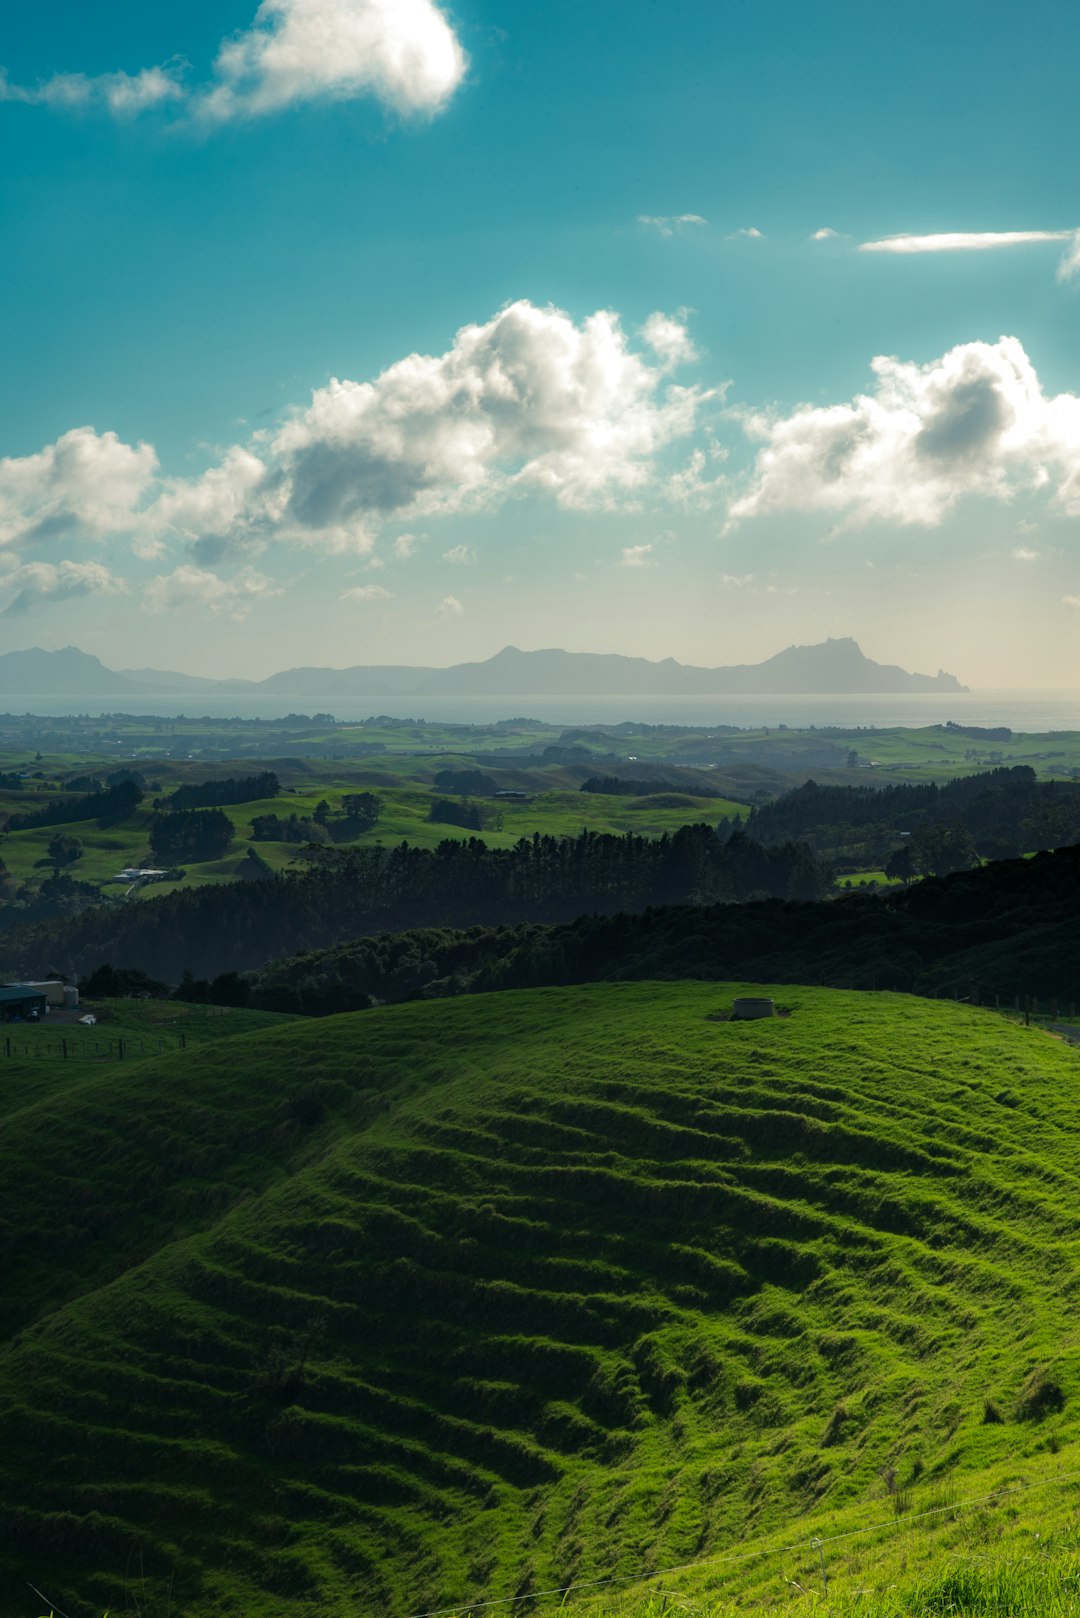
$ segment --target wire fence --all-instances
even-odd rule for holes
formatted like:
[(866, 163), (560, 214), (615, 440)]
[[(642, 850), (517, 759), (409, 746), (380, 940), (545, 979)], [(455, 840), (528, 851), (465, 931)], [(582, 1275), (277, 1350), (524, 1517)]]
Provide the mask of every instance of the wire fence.
[(122, 1061), (157, 1054), (173, 1053), (187, 1048), (186, 1036), (182, 1034), (167, 1040), (163, 1038), (119, 1036), (115, 1038), (94, 1039), (86, 1036), (66, 1037), (44, 1041), (23, 1038), (18, 1035), (4, 1034), (0, 1040), (0, 1056), (22, 1060)]
[[(1032, 1482), (1024, 1479), (1002, 1484), (985, 1494), (950, 1501), (916, 1512), (904, 1512), (860, 1527), (830, 1534), (804, 1532), (799, 1540), (777, 1546), (764, 1540), (740, 1544), (722, 1553), (659, 1570), (607, 1575), (593, 1580), (580, 1581), (504, 1597), (487, 1598), (409, 1614), (407, 1618), (451, 1618), (488, 1609), (549, 1601), (559, 1598), (562, 1605), (570, 1595), (620, 1586), (653, 1584), (665, 1579), (720, 1566), (764, 1558), (814, 1553), (819, 1557), (825, 1584), (829, 1583), (824, 1550), (832, 1545), (933, 1518), (952, 1517), (979, 1506), (994, 1506), (1014, 1498), (1080, 1480), (1080, 1469), (1067, 1473), (1060, 1473)], [(776, 1534), (786, 1534), (787, 1528), (776, 1530)], [(793, 1535), (797, 1524), (789, 1525)]]

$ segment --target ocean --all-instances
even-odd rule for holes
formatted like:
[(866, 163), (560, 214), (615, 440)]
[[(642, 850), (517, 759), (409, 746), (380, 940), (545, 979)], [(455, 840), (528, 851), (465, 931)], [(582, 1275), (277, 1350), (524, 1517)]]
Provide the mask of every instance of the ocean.
[[(627, 722), (708, 727), (726, 725), (749, 729), (785, 725), (793, 729), (827, 726), (854, 727), (920, 727), (952, 721), (967, 725), (998, 727), (1027, 732), (1080, 731), (1080, 691), (988, 690), (959, 694), (727, 696), (673, 697), (391, 697), (354, 699), (224, 694), (182, 698), (149, 695), (134, 711), (155, 715), (269, 720), (290, 713), (332, 712), (339, 721), (356, 721), (378, 714), (437, 722), (483, 724), (522, 716), (570, 727)], [(56, 717), (77, 712), (96, 715), (134, 707), (115, 698), (7, 698), (0, 695), (0, 708)]]

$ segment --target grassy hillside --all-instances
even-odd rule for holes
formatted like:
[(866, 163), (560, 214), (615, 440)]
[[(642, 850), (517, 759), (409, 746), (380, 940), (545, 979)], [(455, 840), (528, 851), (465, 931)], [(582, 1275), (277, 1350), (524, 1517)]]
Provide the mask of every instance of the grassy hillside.
[[(1080, 1344), (1075, 1328), (1080, 1056), (1066, 1045), (983, 1012), (890, 996), (778, 989), (790, 1016), (758, 1025), (725, 1022), (732, 986), (632, 984), (475, 997), (272, 1028), (162, 1059), (96, 1068), (7, 1113), (0, 1138), (0, 1613), (28, 1613), (21, 1582), (30, 1578), (74, 1618), (137, 1593), (144, 1612), (174, 1580), (173, 1610), (190, 1614), (398, 1613), (693, 1561), (796, 1523), (893, 1510), (882, 1469), (914, 1510), (976, 1475), (1045, 1464), (1076, 1432)], [(784, 1593), (775, 1564), (760, 1593)]]

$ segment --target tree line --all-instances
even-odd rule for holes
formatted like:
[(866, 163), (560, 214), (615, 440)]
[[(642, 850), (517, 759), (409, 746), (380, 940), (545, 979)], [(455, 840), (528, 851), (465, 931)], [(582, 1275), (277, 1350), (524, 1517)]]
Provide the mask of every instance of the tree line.
[[(303, 872), (185, 890), (124, 907), (95, 907), (65, 919), (9, 930), (4, 939), (5, 970), (28, 971), (41, 956), (62, 957), (67, 970), (88, 971), (107, 961), (122, 961), (171, 983), (188, 967), (201, 979), (257, 967), (275, 957), (328, 946), (365, 934), (427, 926), (446, 927), (568, 920), (583, 913), (608, 914), (663, 904), (720, 901), (730, 904), (768, 895), (795, 900), (815, 900), (828, 890), (831, 874), (804, 843), (766, 849), (740, 834), (723, 843), (709, 825), (696, 825), (657, 839), (586, 832), (575, 838), (534, 835), (509, 849), (491, 849), (482, 840), (444, 841), (432, 850), (407, 845), (313, 850), (311, 866)], [(187, 811), (204, 817), (221, 811)]]

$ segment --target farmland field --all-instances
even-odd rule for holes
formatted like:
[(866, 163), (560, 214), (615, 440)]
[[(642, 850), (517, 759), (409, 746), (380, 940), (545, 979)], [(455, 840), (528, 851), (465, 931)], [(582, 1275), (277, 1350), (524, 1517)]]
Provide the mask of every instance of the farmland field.
[[(642, 983), (499, 994), (264, 1028), (159, 1058), (58, 1075), (35, 1101), (24, 1088), (46, 1064), (28, 1062), (0, 1141), (4, 1269), (0, 1363), (0, 1612), (24, 1612), (20, 1582), (30, 1578), (73, 1618), (135, 1598), (196, 1613), (404, 1613), (616, 1574), (629, 1580), (771, 1537), (774, 1546), (930, 1508), (1075, 1462), (1080, 1341), (1070, 1325), (1076, 1288), (1080, 1053), (992, 1013), (898, 996), (784, 987), (772, 991), (788, 1016), (756, 1025), (724, 1021), (739, 985)], [(885, 1533), (879, 1565), (843, 1552), (847, 1594), (915, 1575), (921, 1540)], [(780, 1597), (814, 1571), (806, 1553), (749, 1565), (708, 1593)], [(1076, 1490), (1062, 1482), (1042, 1520), (1063, 1535)]]

